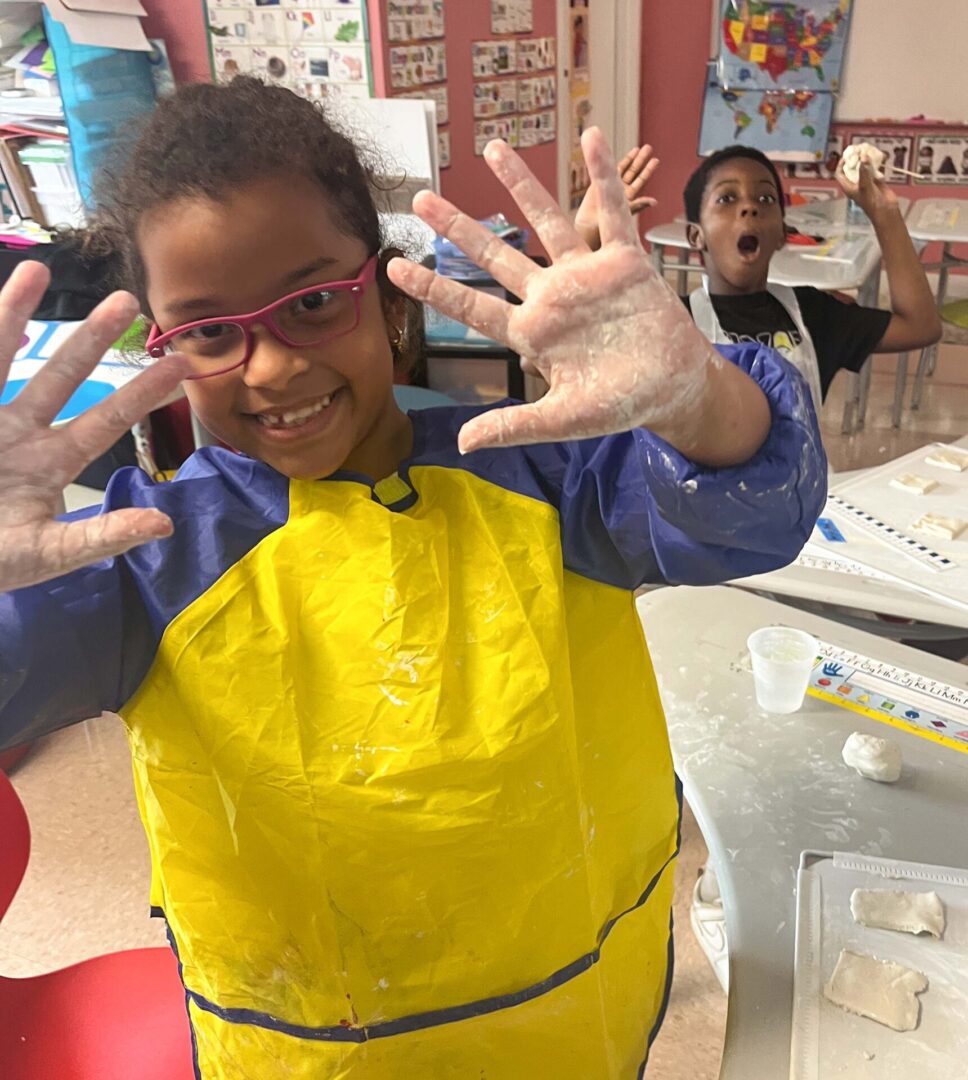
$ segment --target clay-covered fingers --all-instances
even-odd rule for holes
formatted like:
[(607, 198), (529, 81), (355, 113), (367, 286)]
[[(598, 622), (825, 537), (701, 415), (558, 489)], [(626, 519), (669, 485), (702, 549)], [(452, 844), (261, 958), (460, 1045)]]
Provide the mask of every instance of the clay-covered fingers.
[(473, 328), (486, 336), (513, 347), (509, 339), (508, 325), (512, 306), (504, 300), (478, 289), (471, 288), (437, 274), (404, 258), (398, 257), (391, 260), (387, 267), (388, 278), (399, 288), (415, 299), (428, 304), (445, 315)]
[(430, 191), (421, 191), (413, 200), (413, 211), (440, 235), (451, 241), (495, 280), (516, 295), (525, 296), (529, 278), (539, 269), (532, 260), (446, 200)]
[(18, 264), (0, 291), (0, 388), (4, 387), (14, 356), (22, 346), (25, 327), (39, 304), (49, 283), (50, 275), (46, 267), (39, 263), (30, 261)]
[(504, 141), (497, 140), (489, 142), (484, 153), (485, 161), (516, 202), (553, 262), (573, 252), (588, 252), (588, 247), (571, 222), (548, 191), (543, 187), (520, 157)]
[(55, 352), (18, 395), (11, 407), (20, 416), (39, 426), (48, 426), (84, 380), (89, 376), (105, 353), (131, 324), (138, 312), (137, 300), (128, 293), (118, 292), (103, 300), (77, 329)]
[(599, 228), (603, 245), (613, 243), (638, 244), (638, 235), (627, 203), (624, 184), (619, 176), (606, 140), (601, 130), (594, 126), (583, 133), (581, 141), (585, 161), (591, 181), (598, 188), (599, 200)]
[(189, 362), (180, 354), (171, 354), (152, 364), (130, 381), (65, 426), (61, 433), (66, 444), (73, 448), (73, 452), (63, 464), (72, 477), (91, 461), (106, 451), (127, 431), (165, 401), (190, 371)]
[(553, 442), (575, 437), (556, 393), (552, 390), (537, 402), (490, 410), (480, 414), (464, 424), (458, 435), (458, 448), (462, 454), (482, 449)]
[[(168, 537), (173, 533), (173, 524), (168, 516), (153, 508), (127, 508), (71, 522), (49, 521), (24, 539), (30, 546), (30, 557), (26, 559), (8, 559), (2, 570), (4, 591), (26, 587), (73, 571), (101, 560), (119, 555), (143, 543)], [(17, 541), (17, 536), (7, 536), (8, 554)]]

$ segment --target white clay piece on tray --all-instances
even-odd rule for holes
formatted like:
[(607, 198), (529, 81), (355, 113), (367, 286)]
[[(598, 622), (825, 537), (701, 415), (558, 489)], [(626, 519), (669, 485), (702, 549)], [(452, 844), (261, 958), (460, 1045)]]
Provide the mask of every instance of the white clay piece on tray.
[(847, 765), (853, 768), (864, 778), (884, 783), (895, 783), (900, 777), (902, 769), (902, 755), (899, 745), (892, 740), (869, 735), (859, 732), (854, 732), (847, 738), (842, 751), (842, 758)]
[(889, 482), (890, 486), (899, 490), (918, 495), (923, 495), (928, 493), (938, 486), (938, 481), (910, 473), (902, 473), (892, 478)]
[(920, 1002), (917, 995), (927, 990), (929, 983), (927, 977), (921, 973), (894, 963), (844, 949), (840, 954), (834, 971), (823, 992), (825, 997), (840, 1008), (872, 1020), (900, 1032), (916, 1030), (920, 1021)]
[(929, 513), (924, 515), (911, 524), (911, 530), (924, 536), (948, 540), (955, 540), (968, 526), (968, 521), (935, 513)]
[(944, 904), (935, 892), (914, 892), (885, 889), (868, 889), (856, 888), (851, 895), (850, 908), (855, 922), (873, 929), (882, 929), (913, 934), (927, 933), (938, 939), (942, 938), (945, 927)]
[(962, 472), (968, 469), (968, 454), (957, 450), (939, 449), (932, 452), (925, 457), (925, 463), (937, 467), (953, 471)]

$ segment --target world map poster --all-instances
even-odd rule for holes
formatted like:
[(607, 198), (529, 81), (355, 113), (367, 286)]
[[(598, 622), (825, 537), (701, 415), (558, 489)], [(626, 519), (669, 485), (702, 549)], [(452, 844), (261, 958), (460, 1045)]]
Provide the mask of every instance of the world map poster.
[(824, 158), (832, 115), (834, 98), (833, 94), (800, 89), (769, 90), (747, 89), (727, 89), (720, 85), (715, 61), (708, 64), (700, 137), (699, 154), (705, 156), (732, 144), (754, 147), (776, 160), (794, 162), (815, 162)]
[(771, 0), (721, 0), (719, 79), (721, 86), (730, 89), (763, 90), (808, 90), (835, 93), (840, 87), (852, 0), (800, 0), (794, 3)]

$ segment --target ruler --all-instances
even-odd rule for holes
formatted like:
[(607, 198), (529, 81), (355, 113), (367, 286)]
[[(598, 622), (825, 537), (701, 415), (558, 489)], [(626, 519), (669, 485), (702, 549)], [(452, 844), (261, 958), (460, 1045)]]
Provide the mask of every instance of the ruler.
[(968, 691), (826, 643), (821, 643), (820, 655), (811, 675), (807, 691), (811, 696), (964, 753), (968, 753)]
[(936, 571), (942, 571), (954, 568), (958, 565), (955, 560), (932, 549), (917, 539), (910, 537), (839, 496), (831, 495), (827, 498), (829, 511), (840, 515), (853, 524), (926, 567)]

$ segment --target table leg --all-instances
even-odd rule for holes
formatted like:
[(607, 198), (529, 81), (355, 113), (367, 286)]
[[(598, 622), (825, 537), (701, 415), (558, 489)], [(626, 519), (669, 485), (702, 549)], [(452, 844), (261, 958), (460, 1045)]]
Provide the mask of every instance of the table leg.
[(860, 382), (859, 375), (854, 372), (848, 372), (849, 387), (846, 395), (842, 420), (841, 434), (846, 435), (853, 434), (855, 417), (860, 395)]
[(895, 388), (892, 415), (892, 425), (895, 429), (900, 427), (903, 414), (903, 405), (909, 362), (909, 353), (906, 351), (898, 354), (895, 378)]
[[(676, 283), (677, 292), (680, 297), (685, 297), (688, 293), (688, 269), (684, 269), (677, 272)], [(678, 248), (677, 261), (681, 266), (688, 268), (690, 252), (689, 248)]]
[(930, 346), (921, 350), (919, 357), (910, 407), (911, 411), (917, 411), (921, 403), (924, 385), (930, 358)]
[(855, 430), (863, 430), (866, 420), (866, 414), (868, 405), (873, 365), (872, 357), (869, 357), (860, 371), (858, 380), (859, 384)]
[(659, 243), (651, 242), (651, 259), (654, 267), (657, 273), (660, 277), (664, 277), (664, 264), (665, 246)]
[[(938, 279), (937, 298), (937, 305), (939, 313), (945, 302), (950, 267), (954, 261), (951, 252), (951, 246), (945, 242), (943, 247)], [(936, 343), (928, 347), (927, 368), (926, 372), (927, 376), (933, 376), (936, 367), (938, 352), (938, 344)]]
[(525, 380), (524, 373), (521, 368), (520, 357), (515, 353), (509, 353), (507, 361), (507, 380), (508, 396), (515, 401), (525, 401)]

